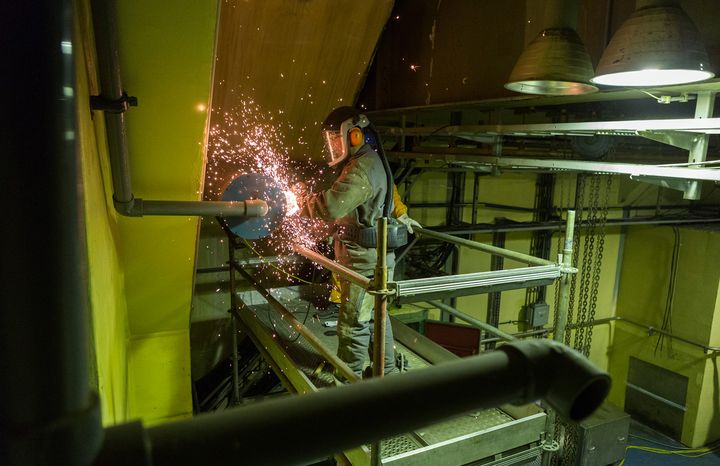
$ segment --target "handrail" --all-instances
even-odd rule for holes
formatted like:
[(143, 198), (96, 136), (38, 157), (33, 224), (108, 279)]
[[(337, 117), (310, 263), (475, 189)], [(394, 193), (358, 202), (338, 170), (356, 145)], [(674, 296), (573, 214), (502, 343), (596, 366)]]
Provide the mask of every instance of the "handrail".
[(481, 243), (447, 234), (419, 227), (413, 229), (421, 235), (439, 239), (448, 242), (478, 250), (530, 265), (537, 265), (541, 266), (550, 265), (557, 265), (557, 263), (544, 259), (535, 257), (530, 255), (498, 247)]
[(293, 248), (295, 252), (324, 267), (331, 271), (336, 273), (351, 282), (365, 289), (369, 288), (371, 280), (367, 277), (361, 275), (324, 256), (301, 245), (297, 244), (293, 244)]
[(519, 339), (516, 337), (500, 330), (496, 327), (472, 317), (450, 306), (438, 301), (427, 301), (427, 303), (460, 319), (486, 331), (506, 341), (515, 341)]

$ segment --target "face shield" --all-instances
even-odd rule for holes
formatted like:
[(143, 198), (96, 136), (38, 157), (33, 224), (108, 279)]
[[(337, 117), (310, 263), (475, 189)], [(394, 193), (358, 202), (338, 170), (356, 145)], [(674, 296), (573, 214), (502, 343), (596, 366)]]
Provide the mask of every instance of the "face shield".
[(346, 139), (341, 131), (327, 130), (324, 133), (325, 142), (327, 151), (326, 156), (329, 166), (333, 166), (341, 162), (347, 157), (348, 153), (346, 145)]

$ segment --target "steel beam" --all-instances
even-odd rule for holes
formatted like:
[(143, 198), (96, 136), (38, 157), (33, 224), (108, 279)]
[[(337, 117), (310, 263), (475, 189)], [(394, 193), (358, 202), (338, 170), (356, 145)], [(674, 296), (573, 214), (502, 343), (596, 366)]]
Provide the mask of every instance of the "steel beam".
[(257, 348), (273, 369), (285, 388), (292, 392), (302, 394), (316, 392), (317, 388), (302, 371), (298, 369), (290, 356), (278, 341), (270, 335), (267, 329), (260, 321), (253, 310), (241, 300), (237, 298), (237, 309), (232, 311), (234, 319), (238, 320)]
[(395, 318), (391, 317), (391, 323), (395, 340), (401, 343), (413, 352), (433, 365), (458, 358), (458, 356), (434, 342), (425, 336), (417, 332), (405, 324)]
[(715, 134), (720, 133), (720, 118), (685, 118), (681, 119), (659, 119), (558, 123), (525, 124), (507, 125), (461, 125), (432, 127), (428, 126), (407, 128), (393, 127), (380, 127), (380, 131), (385, 134), (400, 136), (447, 136), (454, 137), (503, 136), (590, 136), (594, 135), (637, 136), (639, 131), (686, 131), (707, 134)]
[(606, 162), (600, 162), (560, 159), (535, 159), (516, 157), (500, 157), (457, 154), (438, 152), (388, 152), (388, 156), (394, 156), (414, 158), (423, 158), (431, 160), (439, 160), (453, 163), (460, 162), (468, 164), (486, 165), (509, 169), (544, 169), (552, 171), (576, 171), (598, 173), (621, 174), (633, 177), (649, 177), (720, 182), (720, 170), (711, 168), (699, 168)]
[[(500, 98), (402, 107), (368, 111), (367, 115), (374, 121), (391, 117), (409, 116), (417, 113), (438, 112), (447, 112), (461, 110), (488, 111), (495, 109), (506, 109), (536, 107), (567, 105), (595, 102), (600, 102), (630, 100), (647, 100), (648, 96), (638, 89), (612, 89), (589, 94), (558, 96), (520, 95)], [(643, 89), (656, 94), (698, 93), (704, 91), (720, 91), (720, 79), (713, 79), (703, 82)]]

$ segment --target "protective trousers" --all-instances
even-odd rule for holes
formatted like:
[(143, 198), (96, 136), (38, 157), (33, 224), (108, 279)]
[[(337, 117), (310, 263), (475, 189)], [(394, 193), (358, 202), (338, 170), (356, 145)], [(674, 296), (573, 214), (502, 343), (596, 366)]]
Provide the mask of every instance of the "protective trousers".
[[(361, 287), (346, 280), (341, 280), (342, 295), (341, 299), (337, 330), (338, 334), (338, 357), (344, 361), (356, 375), (361, 376), (367, 355), (372, 362), (374, 311), (374, 296)], [(394, 343), (392, 329), (388, 315), (386, 315), (385, 354), (384, 373), (388, 374), (398, 371), (395, 365)], [(392, 280), (392, 269), (388, 269), (388, 280)]]

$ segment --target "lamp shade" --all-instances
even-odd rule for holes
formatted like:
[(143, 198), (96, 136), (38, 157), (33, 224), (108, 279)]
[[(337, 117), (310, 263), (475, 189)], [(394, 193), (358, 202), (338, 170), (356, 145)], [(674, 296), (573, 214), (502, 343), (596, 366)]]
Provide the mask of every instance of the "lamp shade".
[(708, 55), (700, 39), (699, 32), (685, 12), (673, 2), (666, 4), (662, 2), (649, 2), (648, 6), (638, 8), (617, 31), (603, 54), (592, 82), (600, 85), (635, 87), (672, 85), (700, 81), (711, 78), (715, 75), (709, 68)]
[(516, 63), (511, 73), (509, 80), (504, 87), (513, 91), (531, 94), (558, 95), (574, 95), (594, 92), (599, 89), (590, 83), (590, 79), (593, 75), (593, 67), (589, 56), (581, 40), (573, 28), (549, 28), (543, 30), (525, 49)]

